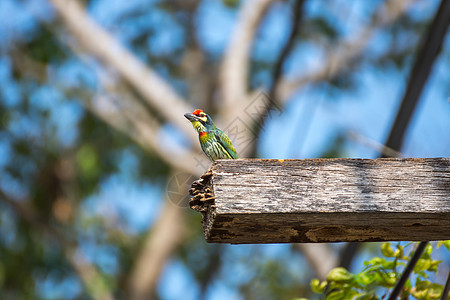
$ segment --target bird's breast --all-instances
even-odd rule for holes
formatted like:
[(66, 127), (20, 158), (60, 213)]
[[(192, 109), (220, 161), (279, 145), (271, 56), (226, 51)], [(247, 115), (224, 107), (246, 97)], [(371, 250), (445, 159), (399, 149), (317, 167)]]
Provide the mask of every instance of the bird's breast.
[(199, 135), (199, 139), (202, 144), (206, 142), (208, 139), (208, 137), (207, 132), (203, 131), (204, 132), (200, 132)]

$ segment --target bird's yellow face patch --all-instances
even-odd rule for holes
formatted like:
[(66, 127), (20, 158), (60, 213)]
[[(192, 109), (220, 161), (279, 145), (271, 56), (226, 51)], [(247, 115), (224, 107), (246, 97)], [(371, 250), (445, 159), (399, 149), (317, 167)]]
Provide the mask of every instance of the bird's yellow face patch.
[(197, 121), (191, 121), (191, 125), (192, 124), (194, 128), (198, 133), (206, 131), (206, 128), (205, 127), (201, 122)]
[(206, 122), (207, 121), (207, 117), (203, 114), (199, 115), (198, 117), (202, 122)]
[(185, 116), (192, 124), (195, 130), (199, 133), (206, 131), (206, 125), (208, 121), (208, 117), (202, 110), (198, 109), (191, 114), (185, 114)]

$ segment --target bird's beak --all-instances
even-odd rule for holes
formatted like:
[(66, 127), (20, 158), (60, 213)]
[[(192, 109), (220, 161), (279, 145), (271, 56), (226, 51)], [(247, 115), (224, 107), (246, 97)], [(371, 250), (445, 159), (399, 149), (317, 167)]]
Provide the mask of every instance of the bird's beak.
[(191, 113), (187, 113), (183, 115), (188, 119), (188, 120), (192, 122), (195, 121), (200, 121), (199, 118)]

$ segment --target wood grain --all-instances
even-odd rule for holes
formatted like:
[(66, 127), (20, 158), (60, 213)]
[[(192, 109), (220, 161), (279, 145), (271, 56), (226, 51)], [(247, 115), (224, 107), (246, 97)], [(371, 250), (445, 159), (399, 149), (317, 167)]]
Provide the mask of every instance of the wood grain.
[(200, 180), (195, 182), (190, 192), (194, 196), (190, 202), (192, 208), (202, 213), (205, 238), (209, 242), (241, 244), (254, 243), (333, 242), (364, 241), (417, 241), (450, 239), (450, 158), (413, 158), (399, 159), (388, 158), (384, 159), (326, 159), (280, 160), (245, 159), (216, 161), (208, 172), (204, 174)]

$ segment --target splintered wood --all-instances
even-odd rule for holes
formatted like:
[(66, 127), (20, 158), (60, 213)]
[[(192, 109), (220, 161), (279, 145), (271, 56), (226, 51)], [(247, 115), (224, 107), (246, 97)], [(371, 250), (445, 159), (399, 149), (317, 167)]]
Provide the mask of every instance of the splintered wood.
[(404, 159), (316, 159), (294, 160), (269, 160), (255, 159), (219, 160), (197, 181), (193, 183), (190, 193), (193, 197), (190, 202), (191, 208), (202, 213), (203, 231), (208, 242), (241, 244), (254, 243), (333, 242), (364, 241), (417, 241), (450, 239), (450, 158)]
[(204, 212), (207, 210), (208, 204), (212, 204), (214, 201), (214, 196), (210, 186), (210, 180), (213, 173), (209, 170), (202, 175), (199, 180), (194, 181), (190, 190), (189, 191), (189, 195), (192, 196), (189, 202), (190, 207), (195, 210), (200, 212)]

